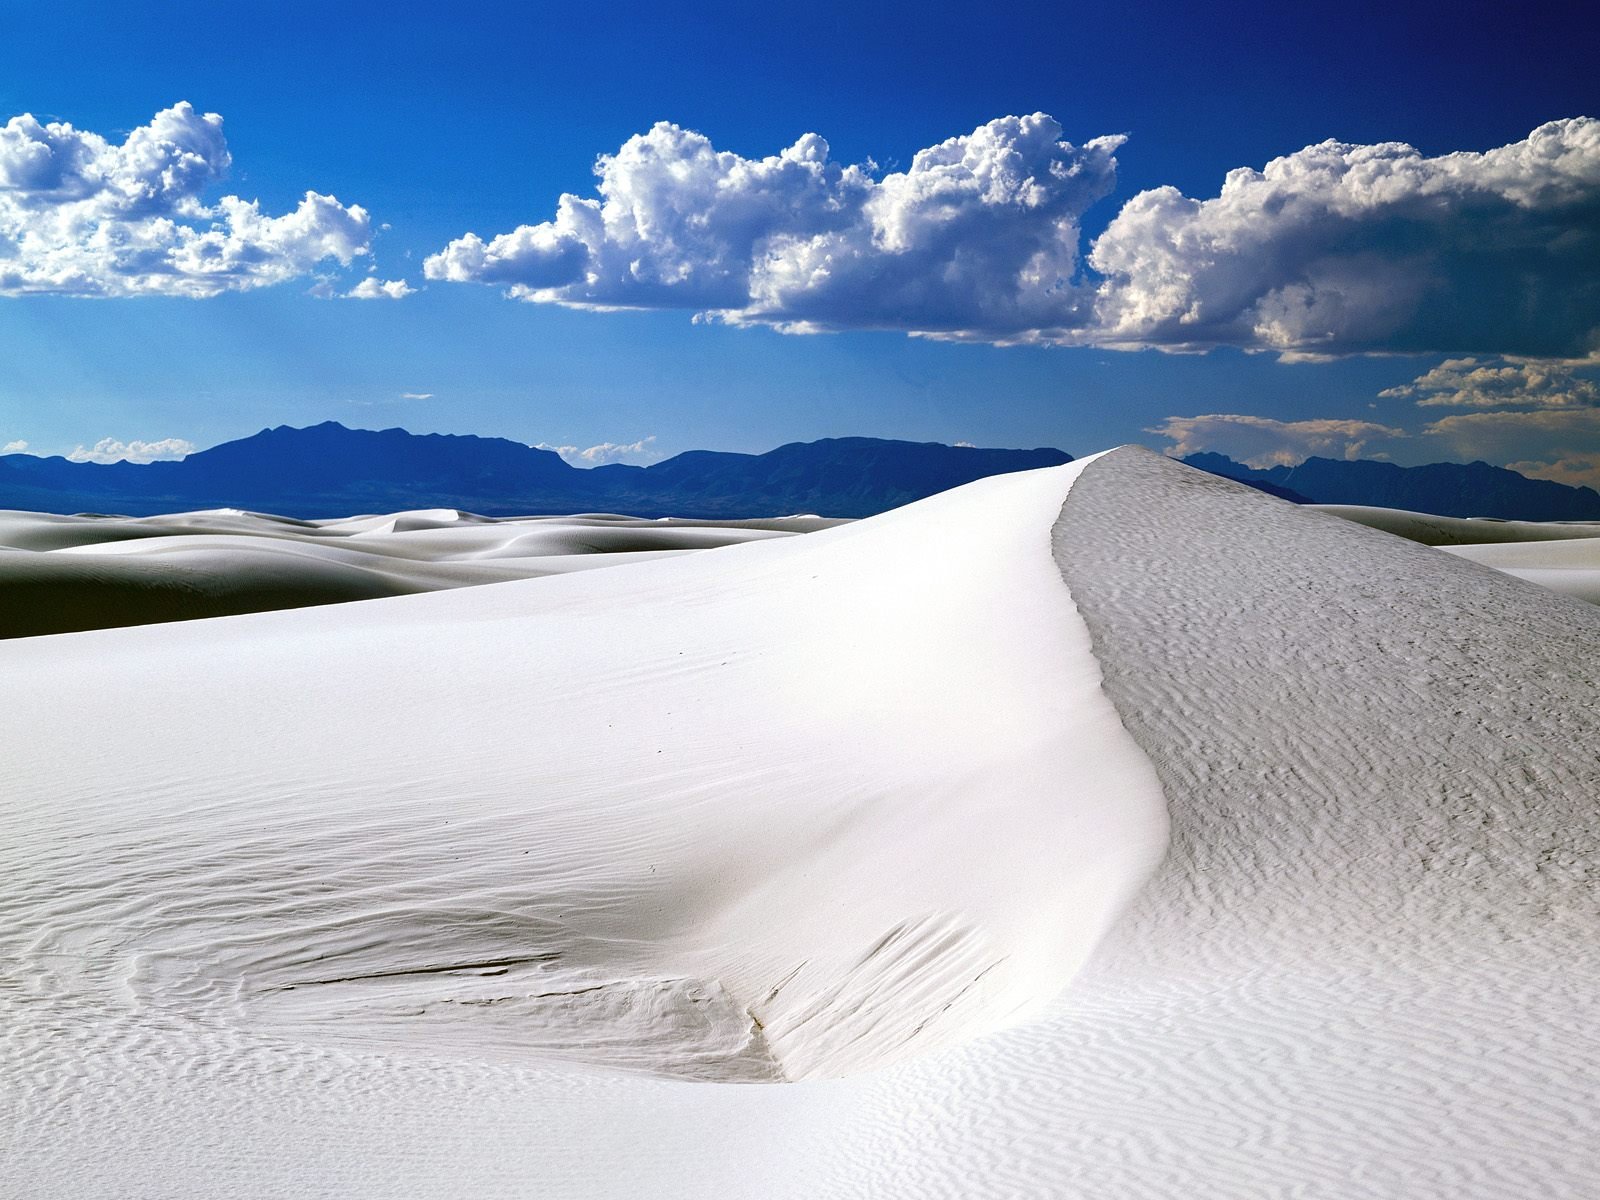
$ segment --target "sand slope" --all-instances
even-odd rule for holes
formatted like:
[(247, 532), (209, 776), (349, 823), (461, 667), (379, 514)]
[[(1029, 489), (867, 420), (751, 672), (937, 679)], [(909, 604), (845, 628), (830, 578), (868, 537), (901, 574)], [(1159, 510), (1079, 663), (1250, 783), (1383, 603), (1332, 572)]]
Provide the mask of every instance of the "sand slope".
[[(1443, 1197), (1586, 1197), (1600, 1168), (1593, 1028), (1600, 1014), (1598, 610), (1468, 562), (1127, 449), (1069, 467), (991, 480), (840, 530), (608, 571), (348, 606), (9, 643), (0, 653), (15, 790), (0, 810), (0, 950), (7, 962), (0, 1072), (3, 1174), (25, 1196), (338, 1196)], [(693, 1082), (783, 1077), (780, 1087)]]

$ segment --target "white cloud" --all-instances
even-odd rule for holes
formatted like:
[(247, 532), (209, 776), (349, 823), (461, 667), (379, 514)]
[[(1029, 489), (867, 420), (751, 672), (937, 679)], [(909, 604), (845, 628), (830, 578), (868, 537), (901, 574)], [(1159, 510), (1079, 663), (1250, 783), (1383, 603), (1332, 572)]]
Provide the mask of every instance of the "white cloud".
[(1405, 144), (1355, 145), (1327, 141), (1254, 168), (1231, 171), (1215, 199), (1192, 200), (1170, 187), (1143, 192), (1127, 203), (1087, 256), (1098, 281), (1079, 266), (1079, 216), (1112, 189), (1121, 137), (1102, 137), (1075, 148), (1048, 115), (1001, 119), (918, 153), (907, 170), (876, 177), (875, 167), (833, 163), (825, 140), (810, 133), (776, 156), (746, 160), (679, 126), (662, 123), (597, 161), (599, 198), (562, 195), (552, 219), (485, 240), (469, 233), (424, 261), (428, 279), (497, 284), (519, 299), (581, 307), (684, 307), (733, 324), (759, 323), (799, 332), (871, 327), (949, 338), (1199, 350), (1222, 344), (1273, 351), (1302, 362), (1348, 353), (1449, 351), (1555, 357), (1584, 355), (1600, 346), (1600, 122), (1588, 117), (1548, 123), (1508, 147), (1429, 158)]
[(169, 438), (153, 441), (136, 440), (125, 442), (111, 438), (103, 438), (90, 448), (79, 445), (65, 457), (75, 462), (109, 463), (118, 461), (143, 462), (178, 459), (195, 452), (196, 446), (185, 439)]
[(375, 277), (370, 276), (360, 281), (356, 286), (344, 294), (348, 299), (371, 300), (382, 299), (399, 300), (415, 293), (415, 289), (403, 280), (381, 281)]
[(277, 216), (262, 214), (258, 204), (230, 194), (206, 204), (201, 194), (222, 180), (231, 164), (219, 114), (200, 114), (186, 102), (161, 111), (118, 144), (65, 123), (42, 123), (26, 113), (0, 127), (0, 294), (52, 293), (95, 297), (153, 295), (204, 297), (279, 283), (309, 273), (317, 264), (332, 259), (343, 265), (368, 252), (371, 225), (366, 211), (310, 190), (293, 211)]
[(798, 331), (869, 327), (1001, 340), (1082, 324), (1091, 294), (1078, 280), (1079, 215), (1112, 188), (1119, 137), (1099, 138), (1080, 148), (1060, 140), (1061, 127), (1047, 115), (1002, 118), (917, 153), (908, 169), (875, 178), (871, 165), (839, 165), (820, 136), (808, 134), (777, 155), (755, 160), (717, 149), (703, 135), (663, 122), (597, 161), (599, 199), (562, 195), (553, 219), (486, 240), (469, 233), (424, 262), (427, 278), (502, 285), (517, 299), (582, 307), (680, 307), (696, 309), (735, 323), (761, 323)]
[(632, 443), (622, 444), (607, 442), (581, 449), (575, 445), (553, 445), (539, 442), (534, 448), (555, 452), (574, 465), (594, 466), (615, 462), (649, 462), (661, 457), (650, 448), (656, 439), (653, 434)]
[(660, 457), (649, 448), (656, 438), (652, 435), (629, 444), (604, 443), (586, 448), (578, 453), (578, 457), (591, 465), (640, 459), (651, 459)]
[(1094, 246), (1089, 262), (1102, 275), (1098, 340), (1174, 348), (1202, 348), (1221, 344), (1304, 353), (1466, 351), (1551, 356), (1582, 355), (1600, 344), (1600, 120), (1579, 118), (1543, 124), (1523, 141), (1482, 153), (1460, 152), (1430, 159), (1401, 142), (1364, 146), (1328, 141), (1272, 161), (1263, 169), (1230, 171), (1217, 198), (1194, 201), (1168, 186), (1131, 198)]
[(1380, 396), (1388, 398), (1416, 397), (1418, 406), (1486, 408), (1508, 405), (1547, 408), (1583, 407), (1600, 404), (1600, 388), (1594, 380), (1575, 373), (1573, 364), (1532, 360), (1512, 360), (1495, 363), (1470, 358), (1448, 359), (1408, 384), (1380, 391)]
[(427, 400), (433, 398), (434, 393), (411, 392), (403, 392), (400, 398), (404, 400), (418, 401)]
[(28, 449), (29, 443), (25, 440), (18, 440), (9, 441), (0, 447), (0, 454), (6, 454), (23, 453)]
[(1167, 452), (1177, 458), (1208, 451), (1222, 454), (1256, 469), (1297, 464), (1312, 456), (1354, 459), (1362, 457), (1372, 443), (1407, 438), (1405, 430), (1367, 421), (1339, 419), (1312, 419), (1286, 422), (1263, 417), (1238, 414), (1209, 414), (1191, 417), (1168, 417), (1159, 425), (1145, 430), (1174, 442)]

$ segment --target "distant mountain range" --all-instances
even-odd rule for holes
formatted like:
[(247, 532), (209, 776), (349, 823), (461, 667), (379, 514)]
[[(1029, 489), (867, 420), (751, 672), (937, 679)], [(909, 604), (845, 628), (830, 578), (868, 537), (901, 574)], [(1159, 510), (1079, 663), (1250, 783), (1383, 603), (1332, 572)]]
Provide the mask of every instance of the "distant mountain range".
[(790, 444), (761, 455), (694, 451), (645, 467), (615, 464), (588, 469), (574, 468), (557, 454), (501, 438), (350, 429), (332, 421), (306, 428), (280, 426), (170, 462), (95, 464), (17, 454), (0, 457), (0, 508), (142, 515), (231, 506), (293, 517), (325, 517), (432, 507), (460, 508), (485, 515), (556, 514), (607, 511), (642, 516), (734, 518), (805, 512), (844, 518), (875, 514), (986, 476), (1066, 463), (1072, 457), (1056, 449), (988, 449), (863, 438), (842, 438)]
[[(305, 428), (280, 426), (169, 462), (96, 464), (18, 454), (0, 456), (0, 508), (147, 515), (226, 506), (296, 517), (323, 517), (447, 506), (491, 516), (596, 512), (717, 519), (807, 513), (838, 517), (870, 516), (982, 477), (1070, 462), (1071, 456), (1057, 449), (985, 449), (867, 438), (842, 438), (790, 444), (760, 455), (693, 450), (647, 467), (616, 464), (580, 470), (555, 453), (501, 438), (350, 429), (333, 421)], [(1311, 458), (1296, 466), (1256, 470), (1217, 453), (1188, 456), (1186, 463), (1298, 503), (1360, 504), (1438, 514), (1529, 520), (1600, 520), (1600, 492), (1534, 479), (1481, 462), (1405, 467), (1383, 462)]]
[(1235, 480), (1299, 503), (1342, 504), (1387, 507), (1454, 517), (1488, 517), (1512, 520), (1551, 521), (1600, 521), (1600, 492), (1588, 487), (1573, 487), (1546, 480), (1528, 478), (1516, 472), (1477, 461), (1468, 464), (1440, 463), (1410, 468), (1373, 460), (1341, 460), (1313, 457), (1296, 466), (1254, 469), (1216, 453), (1201, 453), (1183, 459), (1188, 465)]

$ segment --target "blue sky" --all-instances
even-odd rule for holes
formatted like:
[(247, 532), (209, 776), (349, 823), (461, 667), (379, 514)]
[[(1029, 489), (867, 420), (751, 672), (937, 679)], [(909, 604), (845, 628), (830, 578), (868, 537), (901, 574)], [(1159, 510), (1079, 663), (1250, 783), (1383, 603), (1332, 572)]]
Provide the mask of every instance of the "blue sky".
[[(350, 425), (496, 434), (636, 462), (690, 448), (763, 450), (786, 441), (854, 434), (1090, 451), (1125, 441), (1283, 462), (1311, 453), (1386, 455), (1404, 463), (1479, 456), (1570, 482), (1599, 483), (1600, 132), (1567, 120), (1600, 114), (1591, 48), (1597, 22), (1579, 6), (1231, 5), (871, 6), (611, 5), (602, 12), (541, 5), (474, 5), (471, 12), (328, 3), (229, 6), (178, 20), (108, 5), (7, 5), (9, 36), (0, 47), (0, 119), (33, 114), (0, 148), (0, 185), (0, 280), (0, 444), (39, 453), (168, 454), (278, 425), (336, 419)], [(97, 134), (111, 154), (143, 126), (147, 152), (63, 181), (39, 165)], [(1332, 139), (1347, 143), (1216, 203), (1225, 176)], [(600, 223), (595, 159), (618, 156), (609, 183), (629, 222), (625, 238)], [(155, 237), (161, 269), (140, 274), (105, 242)], [(404, 298), (342, 299), (369, 275)], [(186, 272), (213, 229), (227, 224), (209, 265)], [(195, 246), (152, 231), (164, 219), (194, 230)], [(917, 152), (965, 138), (935, 171)], [(1360, 151), (1388, 141), (1409, 143), (1414, 156)], [(253, 214), (224, 211), (223, 196), (257, 202)], [(301, 209), (307, 191), (338, 201)], [(1039, 112), (1054, 123), (1002, 123)]]

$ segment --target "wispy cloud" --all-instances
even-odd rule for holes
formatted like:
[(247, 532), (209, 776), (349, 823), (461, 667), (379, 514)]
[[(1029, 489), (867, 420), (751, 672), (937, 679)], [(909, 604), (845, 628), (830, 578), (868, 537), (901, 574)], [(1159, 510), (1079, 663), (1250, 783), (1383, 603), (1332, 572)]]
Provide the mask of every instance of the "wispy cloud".
[(822, 137), (810, 133), (778, 154), (758, 160), (719, 150), (701, 134), (662, 122), (598, 161), (598, 198), (562, 195), (551, 219), (487, 239), (468, 233), (425, 261), (427, 278), (498, 285), (519, 300), (594, 308), (690, 308), (711, 319), (804, 332), (875, 327), (944, 338), (1200, 350), (1222, 345), (1268, 350), (1302, 361), (1354, 353), (1445, 351), (1557, 357), (1587, 354), (1600, 337), (1600, 239), (1592, 217), (1600, 198), (1600, 120), (1553, 121), (1507, 147), (1429, 157), (1402, 143), (1356, 145), (1327, 141), (1253, 168), (1230, 171), (1216, 197), (1194, 200), (1167, 186), (1132, 197), (1080, 262), (1080, 217), (1114, 185), (1118, 135), (1071, 145), (1053, 118), (1036, 115), (1003, 118), (919, 152), (904, 172), (836, 163)]
[(402, 400), (417, 401), (432, 399), (435, 394), (430, 392), (404, 392), (399, 395)]
[(289, 213), (270, 217), (255, 203), (230, 194), (206, 203), (202, 194), (224, 178), (232, 162), (222, 131), (222, 118), (181, 103), (160, 112), (118, 144), (64, 122), (42, 123), (26, 113), (0, 126), (0, 294), (49, 293), (93, 297), (160, 295), (201, 297), (271, 285), (302, 276), (327, 259), (346, 265), (368, 252), (371, 225), (366, 210), (313, 190)]
[(108, 463), (120, 461), (146, 462), (184, 458), (198, 448), (191, 442), (177, 437), (152, 441), (134, 440), (126, 442), (111, 438), (103, 438), (91, 447), (79, 445), (65, 457), (74, 462)]

